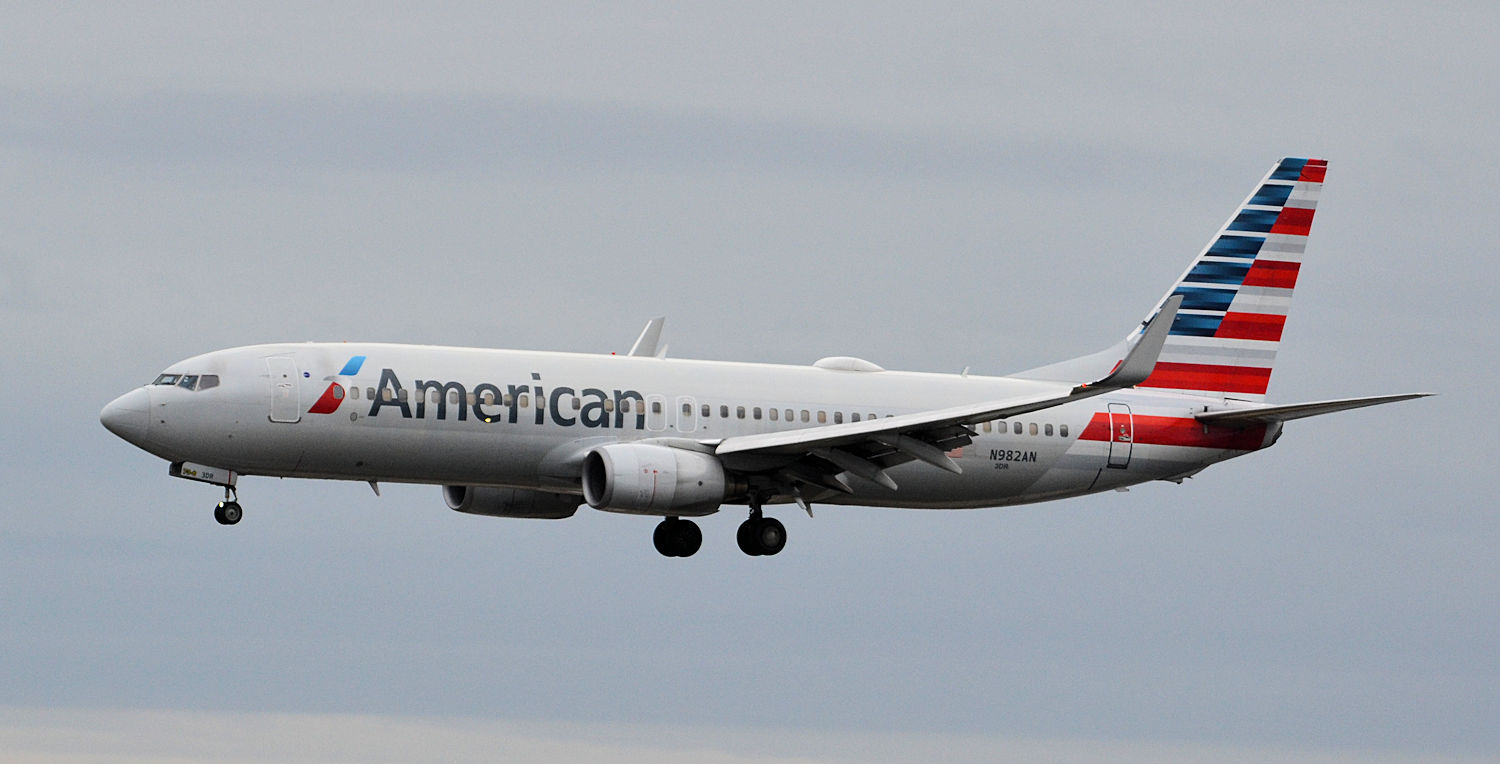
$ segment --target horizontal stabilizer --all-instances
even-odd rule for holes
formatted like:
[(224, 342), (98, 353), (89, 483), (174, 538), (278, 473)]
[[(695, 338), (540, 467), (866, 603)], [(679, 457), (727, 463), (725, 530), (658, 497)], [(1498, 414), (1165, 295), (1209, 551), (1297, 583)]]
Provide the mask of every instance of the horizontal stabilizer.
[(1388, 403), (1430, 396), (1432, 393), (1415, 393), (1342, 399), (1296, 404), (1227, 409), (1207, 412), (1196, 415), (1198, 421), (1208, 424), (1247, 424), (1280, 422)]

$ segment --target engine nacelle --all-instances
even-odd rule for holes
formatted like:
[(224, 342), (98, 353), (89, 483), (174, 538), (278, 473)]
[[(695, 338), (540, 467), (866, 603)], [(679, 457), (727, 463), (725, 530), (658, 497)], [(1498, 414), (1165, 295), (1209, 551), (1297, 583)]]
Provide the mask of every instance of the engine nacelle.
[(696, 516), (712, 514), (726, 498), (726, 473), (721, 463), (715, 455), (652, 444), (611, 444), (594, 448), (586, 456), (583, 463), (582, 482), (585, 501), (595, 509), (634, 514)]
[(579, 496), (523, 489), (482, 486), (445, 485), (442, 489), (445, 502), (450, 509), (471, 514), (499, 517), (548, 519), (561, 519), (573, 516), (580, 504)]

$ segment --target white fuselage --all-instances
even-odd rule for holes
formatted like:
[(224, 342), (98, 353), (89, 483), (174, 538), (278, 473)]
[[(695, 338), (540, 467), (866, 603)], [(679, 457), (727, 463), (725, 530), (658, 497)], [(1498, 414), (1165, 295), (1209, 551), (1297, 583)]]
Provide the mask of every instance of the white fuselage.
[[(207, 465), (248, 475), (508, 487), (578, 493), (582, 455), (593, 445), (660, 439), (705, 447), (727, 438), (836, 424), (1026, 395), (1048, 383), (1012, 378), (563, 353), (358, 343), (304, 343), (241, 347), (196, 356), (170, 366), (168, 374), (217, 375), (217, 386), (193, 390), (174, 384), (145, 385), (111, 405), (142, 413), (124, 437), (168, 461)], [(1279, 434), (1279, 425), (1233, 428), (1203, 425), (1191, 418), (1212, 401), (1199, 396), (1133, 389), (1121, 390), (1005, 420), (973, 426), (973, 443), (948, 453), (963, 470), (957, 475), (914, 461), (889, 470), (900, 490), (852, 479), (852, 495), (826, 490), (807, 498), (831, 503), (922, 508), (961, 508), (1011, 505), (1095, 492), (1153, 480), (1182, 478), (1210, 464), (1266, 446)], [(362, 357), (358, 370), (345, 376), (353, 358)]]

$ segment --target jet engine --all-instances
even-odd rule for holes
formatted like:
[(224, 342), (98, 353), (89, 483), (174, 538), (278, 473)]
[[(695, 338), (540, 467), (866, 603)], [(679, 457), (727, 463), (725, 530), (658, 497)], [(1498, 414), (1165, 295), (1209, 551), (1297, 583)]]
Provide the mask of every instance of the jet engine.
[(725, 499), (728, 482), (723, 466), (715, 455), (658, 445), (637, 443), (604, 445), (592, 449), (583, 460), (582, 482), (585, 500), (592, 508), (623, 513), (680, 516), (699, 516), (713, 513)]
[(450, 509), (470, 514), (500, 517), (550, 519), (561, 519), (571, 517), (580, 505), (579, 496), (524, 489), (478, 486), (445, 485), (442, 489), (445, 502)]

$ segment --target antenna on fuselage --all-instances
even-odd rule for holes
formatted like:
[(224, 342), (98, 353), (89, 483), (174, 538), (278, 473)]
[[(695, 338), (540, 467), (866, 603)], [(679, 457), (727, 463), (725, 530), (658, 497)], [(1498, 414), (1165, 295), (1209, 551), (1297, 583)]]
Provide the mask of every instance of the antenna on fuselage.
[(627, 355), (643, 357), (662, 357), (665, 353), (665, 346), (661, 353), (657, 353), (657, 346), (664, 323), (664, 316), (650, 319)]

